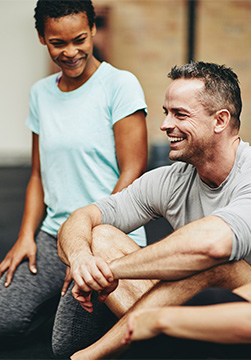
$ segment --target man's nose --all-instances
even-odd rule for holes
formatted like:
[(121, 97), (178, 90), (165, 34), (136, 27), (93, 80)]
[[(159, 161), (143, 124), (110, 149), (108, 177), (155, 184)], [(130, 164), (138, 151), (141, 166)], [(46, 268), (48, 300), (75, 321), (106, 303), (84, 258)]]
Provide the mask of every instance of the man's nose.
[(173, 129), (175, 126), (175, 121), (174, 123), (173, 118), (169, 113), (165, 118), (160, 127), (161, 130), (163, 131), (167, 131), (169, 129)]

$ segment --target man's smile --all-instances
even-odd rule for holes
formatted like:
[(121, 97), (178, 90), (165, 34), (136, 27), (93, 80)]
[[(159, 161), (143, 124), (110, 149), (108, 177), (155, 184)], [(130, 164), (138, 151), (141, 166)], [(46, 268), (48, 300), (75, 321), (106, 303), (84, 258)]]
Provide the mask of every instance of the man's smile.
[(169, 135), (167, 135), (168, 137), (168, 141), (169, 139), (170, 143), (176, 143), (184, 140), (186, 138), (182, 137), (173, 137)]

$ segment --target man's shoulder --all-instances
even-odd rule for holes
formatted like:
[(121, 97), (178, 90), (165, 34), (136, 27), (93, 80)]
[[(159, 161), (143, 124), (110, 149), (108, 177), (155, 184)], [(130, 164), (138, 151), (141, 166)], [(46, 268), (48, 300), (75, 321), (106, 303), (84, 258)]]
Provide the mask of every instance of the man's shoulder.
[(250, 169), (251, 171), (251, 147), (249, 143), (241, 140), (240, 143), (239, 147), (237, 151), (236, 158), (236, 162), (238, 167), (244, 169)]
[(196, 169), (191, 165), (186, 163), (180, 162), (174, 162), (173, 164), (159, 167), (151, 170), (147, 172), (143, 175), (143, 178), (150, 181), (159, 182), (166, 181), (167, 178), (171, 179), (172, 178), (175, 182), (177, 178), (189, 177), (196, 172)]

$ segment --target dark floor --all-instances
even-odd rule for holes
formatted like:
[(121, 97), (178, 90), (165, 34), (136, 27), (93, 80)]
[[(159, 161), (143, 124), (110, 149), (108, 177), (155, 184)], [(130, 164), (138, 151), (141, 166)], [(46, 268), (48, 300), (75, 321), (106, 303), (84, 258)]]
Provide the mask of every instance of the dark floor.
[[(26, 166), (22, 167), (0, 167), (0, 245), (0, 261), (3, 259), (6, 253), (12, 246), (16, 240), (21, 222), (25, 195), (25, 190), (30, 174), (30, 167)], [(13, 345), (7, 350), (0, 350), (0, 359), (51, 359), (49, 344), (51, 326), (50, 322), (42, 327), (27, 343), (19, 346)], [(163, 218), (147, 225), (146, 230), (149, 244), (163, 237), (170, 232), (170, 226)], [(4, 344), (0, 344), (1, 348)]]

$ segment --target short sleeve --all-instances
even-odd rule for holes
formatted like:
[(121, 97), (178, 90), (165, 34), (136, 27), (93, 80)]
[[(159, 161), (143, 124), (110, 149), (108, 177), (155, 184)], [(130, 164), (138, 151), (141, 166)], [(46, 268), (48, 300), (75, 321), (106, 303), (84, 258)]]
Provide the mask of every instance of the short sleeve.
[[(239, 183), (239, 184), (235, 194), (233, 194), (233, 198), (229, 204), (225, 207), (216, 210), (211, 214), (219, 217), (227, 223), (232, 230), (232, 251), (229, 260), (239, 260), (245, 258), (251, 251), (251, 189), (251, 185), (247, 181), (243, 181)], [(247, 174), (251, 177), (251, 173)]]
[(39, 134), (39, 121), (38, 112), (37, 99), (36, 92), (34, 86), (31, 89), (30, 93), (29, 108), (29, 112), (28, 116), (26, 120), (26, 126), (33, 132), (37, 134)]
[(131, 73), (127, 71), (120, 71), (116, 74), (120, 76), (114, 75), (112, 91), (111, 98), (111, 109), (112, 121), (113, 125), (118, 121), (125, 117), (130, 115), (139, 110), (143, 109), (147, 114), (146, 108), (147, 108), (145, 100), (144, 93), (140, 84), (137, 78)]
[(164, 167), (147, 172), (126, 188), (120, 192), (109, 196), (94, 203), (100, 210), (102, 214), (102, 223), (112, 225), (127, 233), (128, 233), (147, 223), (151, 220), (153, 220), (163, 216), (161, 212), (160, 200), (162, 197), (162, 187), (158, 185), (161, 183), (163, 175), (165, 175)]

